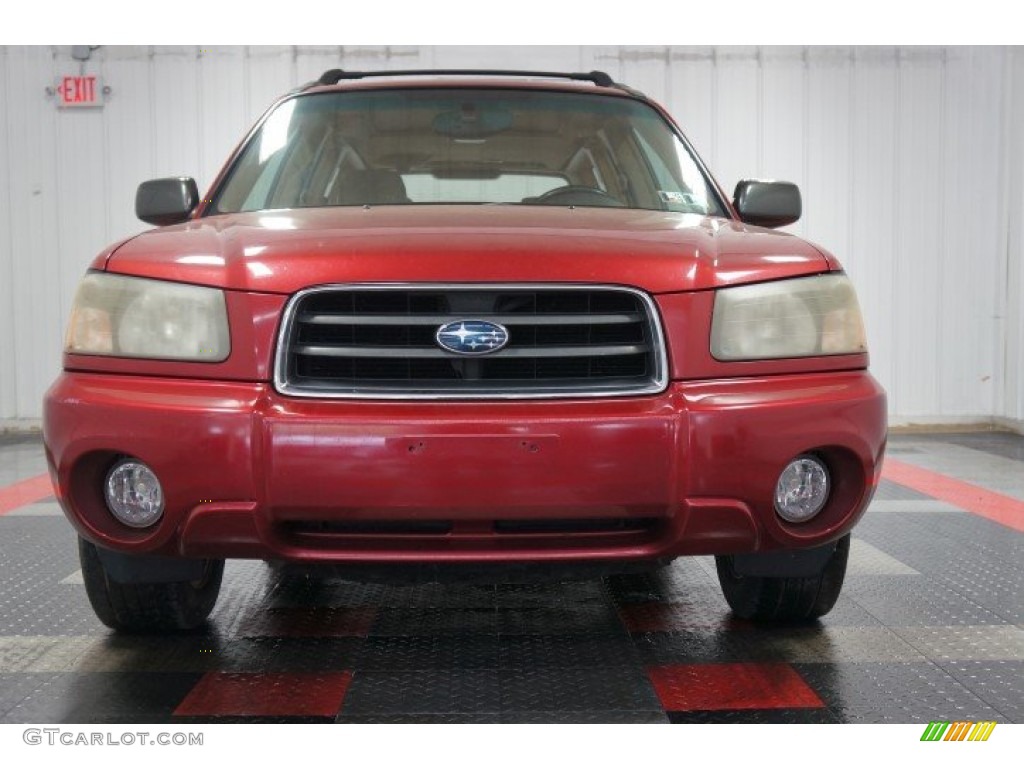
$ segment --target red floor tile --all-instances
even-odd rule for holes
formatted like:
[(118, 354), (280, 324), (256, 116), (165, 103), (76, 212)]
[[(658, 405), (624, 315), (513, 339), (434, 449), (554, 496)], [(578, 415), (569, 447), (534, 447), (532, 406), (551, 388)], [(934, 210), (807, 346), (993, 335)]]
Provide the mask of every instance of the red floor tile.
[(791, 666), (785, 663), (723, 663), (719, 664), (687, 664), (650, 667), (647, 672), (664, 709), (670, 711), (806, 708), (824, 708), (824, 703)]
[(1024, 533), (1024, 501), (955, 479), (949, 476), (886, 457), (884, 462), (882, 476), (886, 479), (949, 503), (975, 514)]
[(180, 716), (257, 716), (332, 717), (339, 712), (352, 677), (352, 671), (331, 673), (246, 673), (212, 672), (205, 674), (175, 710), (174, 714)]
[(34, 503), (53, 495), (53, 488), (49, 476), (44, 474), (18, 482), (12, 485), (0, 488), (0, 515), (4, 514), (20, 507)]

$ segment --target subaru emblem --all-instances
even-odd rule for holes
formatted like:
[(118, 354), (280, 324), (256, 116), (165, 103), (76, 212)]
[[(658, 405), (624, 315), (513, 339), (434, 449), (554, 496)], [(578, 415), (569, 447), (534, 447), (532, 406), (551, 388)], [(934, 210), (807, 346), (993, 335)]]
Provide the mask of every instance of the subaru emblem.
[(442, 349), (456, 354), (470, 356), (490, 354), (503, 348), (509, 341), (508, 329), (499, 324), (481, 320), (458, 320), (439, 326), (435, 336), (437, 343)]

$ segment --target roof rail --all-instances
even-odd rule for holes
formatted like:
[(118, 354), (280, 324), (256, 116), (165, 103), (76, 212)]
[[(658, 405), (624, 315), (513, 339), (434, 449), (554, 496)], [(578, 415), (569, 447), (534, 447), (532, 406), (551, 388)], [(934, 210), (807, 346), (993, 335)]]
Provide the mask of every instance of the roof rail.
[(452, 75), (536, 77), (588, 81), (603, 87), (619, 87), (608, 74), (602, 71), (593, 71), (585, 73), (574, 73), (489, 69), (432, 69), (410, 70), (352, 71), (332, 69), (327, 71), (316, 81), (315, 85), (334, 85), (343, 80), (353, 80), (374, 77), (405, 76), (425, 76)]

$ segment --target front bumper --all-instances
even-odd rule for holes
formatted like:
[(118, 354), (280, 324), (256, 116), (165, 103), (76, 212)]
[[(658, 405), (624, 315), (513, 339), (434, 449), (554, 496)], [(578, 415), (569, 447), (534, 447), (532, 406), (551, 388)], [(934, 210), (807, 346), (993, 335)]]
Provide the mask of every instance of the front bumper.
[[(80, 534), (102, 547), (129, 553), (173, 556), (267, 558), (344, 564), (626, 561), (814, 547), (844, 535), (863, 514), (877, 482), (886, 435), (885, 394), (866, 370), (675, 383), (660, 395), (590, 401), (455, 403), (297, 400), (280, 396), (269, 385), (65, 372), (50, 389), (45, 400), (44, 434), (48, 459), (59, 501)], [(109, 515), (102, 498), (102, 480), (113, 461), (124, 454), (139, 458), (156, 471), (167, 497), (164, 515), (152, 529), (128, 529)], [(773, 511), (772, 498), (777, 477), (790, 458), (812, 451), (824, 457), (833, 475), (833, 492), (823, 512), (802, 525), (785, 524)]]

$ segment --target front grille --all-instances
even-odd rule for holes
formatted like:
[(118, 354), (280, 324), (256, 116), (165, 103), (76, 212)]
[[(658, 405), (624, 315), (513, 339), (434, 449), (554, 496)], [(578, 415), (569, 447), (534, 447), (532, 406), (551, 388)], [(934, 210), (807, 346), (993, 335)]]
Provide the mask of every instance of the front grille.
[[(666, 362), (660, 325), (651, 299), (635, 289), (599, 286), (367, 286), (318, 287), (298, 294), (287, 306), (276, 364), (276, 387), (284, 394), (315, 397), (458, 398), (625, 395), (658, 392), (665, 388)], [(505, 347), (489, 355), (465, 356), (442, 349), (435, 340), (440, 326), (462, 320), (484, 320), (506, 327), (509, 339)]]

